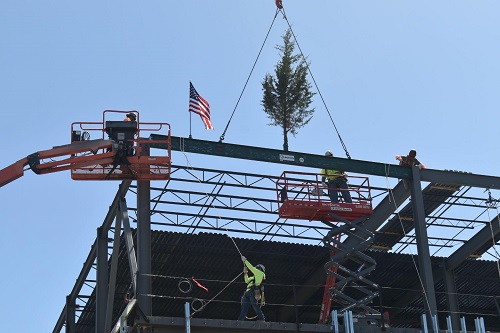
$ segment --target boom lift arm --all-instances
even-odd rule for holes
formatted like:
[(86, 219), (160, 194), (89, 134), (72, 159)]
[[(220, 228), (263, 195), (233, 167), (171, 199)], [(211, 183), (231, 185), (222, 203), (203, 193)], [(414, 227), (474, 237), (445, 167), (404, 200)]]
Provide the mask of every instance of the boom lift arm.
[[(113, 140), (96, 139), (98, 140), (80, 141), (67, 145), (57, 146), (52, 149), (36, 152), (16, 162), (0, 171), (0, 187), (5, 185), (23, 176), (25, 166), (29, 165), (30, 169), (37, 174), (44, 174), (98, 164), (112, 164), (115, 158), (116, 152), (111, 151)], [(45, 159), (51, 159), (69, 155), (71, 156), (60, 160), (52, 160), (44, 162)], [(107, 150), (108, 148), (110, 152), (98, 153), (99, 150)]]
[[(5, 185), (23, 176), (26, 165), (37, 174), (43, 174), (67, 170), (71, 170), (72, 179), (79, 180), (121, 180), (125, 179), (144, 180), (165, 180), (169, 178), (171, 167), (171, 146), (170, 125), (166, 123), (153, 123), (139, 122), (139, 111), (127, 111), (107, 110), (103, 112), (102, 122), (81, 122), (73, 123), (71, 127), (71, 143), (31, 154), (0, 171), (0, 187)], [(152, 156), (149, 149), (155, 145), (160, 145), (166, 148), (166, 156)], [(147, 139), (139, 137), (141, 132), (165, 132), (159, 139)], [(119, 121), (106, 119), (112, 117), (122, 117), (125, 113), (127, 116), (126, 120)], [(90, 140), (91, 133), (101, 138)], [(130, 114), (133, 120), (129, 119)]]

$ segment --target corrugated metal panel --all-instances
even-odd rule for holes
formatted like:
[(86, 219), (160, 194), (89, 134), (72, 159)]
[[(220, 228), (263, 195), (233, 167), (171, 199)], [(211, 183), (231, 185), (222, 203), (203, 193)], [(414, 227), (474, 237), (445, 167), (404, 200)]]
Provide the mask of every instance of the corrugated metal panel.
[[(240, 309), (239, 300), (245, 287), (242, 275), (230, 283), (243, 270), (240, 255), (231, 238), (224, 234), (185, 234), (169, 232), (152, 231), (152, 284), (153, 316), (184, 317), (184, 302), (198, 299), (213, 300), (201, 311), (194, 314), (195, 318), (236, 319)], [(328, 260), (328, 250), (320, 246), (242, 239), (236, 238), (235, 242), (239, 249), (254, 265), (260, 263), (265, 264), (267, 277), (266, 290), (267, 305), (264, 310), (268, 321), (282, 321), (278, 311), (284, 306), (293, 306), (293, 285), (302, 286), (312, 274)], [(500, 330), (500, 320), (493, 296), (500, 297), (499, 275), (494, 262), (468, 260), (456, 270), (457, 290), (459, 294), (460, 310), (491, 315), (484, 318), (489, 329)], [(421, 295), (421, 290), (410, 290), (419, 282), (415, 267), (417, 259), (409, 255), (368, 251), (377, 262), (377, 268), (368, 278), (381, 286), (383, 306), (391, 312), (393, 303), (409, 294)], [(130, 285), (130, 275), (123, 240), (120, 253), (114, 312), (114, 321), (126, 305), (124, 298)], [(299, 321), (305, 323), (317, 323), (324, 287), (316, 285), (305, 288), (310, 298), (298, 308)], [(419, 327), (423, 305), (421, 296), (390, 320), (399, 327)], [(78, 332), (93, 332), (95, 299), (93, 294), (80, 316), (78, 323)], [(436, 280), (436, 292), (439, 310), (445, 312), (444, 288), (442, 282)], [(184, 278), (191, 280), (192, 290), (184, 294), (177, 285)], [(438, 267), (443, 258), (433, 258), (433, 264)], [(208, 292), (193, 283), (193, 277), (206, 288)], [(380, 299), (375, 299), (372, 306), (376, 308), (380, 307)], [(199, 308), (203, 303), (194, 301), (195, 308)]]

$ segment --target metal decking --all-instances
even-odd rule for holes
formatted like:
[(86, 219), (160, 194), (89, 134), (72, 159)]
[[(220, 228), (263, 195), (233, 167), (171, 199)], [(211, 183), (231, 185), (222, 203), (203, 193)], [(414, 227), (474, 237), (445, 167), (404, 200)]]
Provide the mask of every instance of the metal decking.
[[(184, 302), (191, 302), (196, 309), (206, 303), (205, 309), (191, 313), (196, 320), (225, 320), (229, 328), (236, 328), (238, 324), (235, 320), (239, 312), (239, 300), (245, 287), (242, 276), (230, 283), (241, 271), (242, 266), (239, 254), (230, 238), (226, 235), (204, 233), (191, 235), (180, 233), (153, 231), (152, 236), (152, 285), (153, 317), (184, 318)], [(329, 254), (326, 247), (236, 238), (235, 243), (253, 264), (262, 263), (267, 267), (266, 293), (267, 305), (263, 308), (267, 322), (278, 323), (283, 322), (296, 329), (296, 323), (309, 324), (311, 329), (320, 331), (317, 325), (323, 292), (323, 285), (304, 285), (310, 275), (328, 260)], [(371, 305), (377, 310), (387, 310), (391, 315), (391, 324), (396, 327), (419, 328), (419, 317), (423, 310), (423, 301), (421, 291), (412, 287), (419, 282), (413, 257), (409, 255), (367, 251), (377, 261), (377, 267), (368, 278), (380, 285), (381, 298), (376, 298)], [(495, 262), (468, 260), (457, 269), (457, 280), (460, 308), (469, 314), (467, 318), (470, 325), (479, 312), (485, 317), (486, 325), (493, 331), (500, 331), (500, 320), (496, 303), (500, 297), (500, 285), (495, 277), (496, 267)], [(128, 268), (125, 245), (122, 239), (120, 251), (115, 298), (114, 321), (127, 305), (126, 298), (131, 282)], [(77, 333), (94, 333), (95, 313), (95, 292), (81, 299), (83, 303), (77, 325)], [(305, 287), (308, 301), (295, 305), (292, 300), (296, 286)], [(441, 281), (436, 286), (440, 311), (446, 311), (445, 291)], [(417, 299), (395, 308), (394, 304), (404, 295), (413, 294)], [(433, 266), (438, 270), (444, 258), (433, 258)], [(283, 308), (291, 308), (296, 315), (289, 319)], [(206, 288), (208, 292), (196, 285), (193, 278)], [(248, 323), (248, 329), (259, 329)]]

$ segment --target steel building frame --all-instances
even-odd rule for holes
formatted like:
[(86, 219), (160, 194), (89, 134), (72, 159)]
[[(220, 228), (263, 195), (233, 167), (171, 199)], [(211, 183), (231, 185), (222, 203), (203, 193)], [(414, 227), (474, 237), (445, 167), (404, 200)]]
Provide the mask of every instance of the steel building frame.
[[(96, 240), (71, 293), (67, 296), (66, 304), (54, 328), (54, 332), (59, 332), (66, 326), (66, 332), (75, 332), (75, 314), (77, 310), (77, 301), (89, 296), (82, 291), (85, 285), (96, 289), (96, 332), (102, 332), (105, 327), (110, 327), (110, 295), (112, 291), (113, 267), (108, 271), (109, 250), (107, 245), (110, 231), (123, 230), (131, 243), (129, 213), (131, 221), (137, 224), (136, 252), (132, 253), (133, 245), (128, 244), (131, 259), (136, 258), (136, 263), (130, 261), (137, 295), (137, 303), (146, 321), (152, 315), (151, 299), (144, 295), (151, 294), (151, 237), (151, 226), (188, 233), (193, 233), (205, 230), (229, 232), (233, 234), (257, 236), (261, 240), (292, 239), (318, 245), (330, 228), (317, 221), (301, 221), (281, 220), (277, 213), (275, 181), (278, 175), (265, 175), (173, 165), (170, 178), (163, 187), (151, 186), (150, 181), (139, 181), (134, 187), (129, 180), (121, 183), (102, 225), (98, 228)], [(448, 290), (454, 291), (454, 269), (469, 258), (475, 258), (485, 253), (496, 244), (500, 230), (500, 224), (496, 223), (498, 216), (485, 221), (482, 212), (475, 217), (462, 217), (444, 216), (451, 207), (463, 207), (484, 210), (492, 207), (488, 199), (467, 195), (471, 188), (500, 190), (500, 177), (481, 175), (452, 171), (410, 168), (373, 162), (332, 157), (176, 137), (172, 137), (172, 150), (192, 153), (273, 163), (319, 169), (328, 168), (366, 175), (401, 179), (393, 189), (375, 188), (373, 196), (379, 198), (373, 214), (364, 224), (365, 228), (376, 234), (392, 216), (400, 221), (399, 210), (407, 202), (413, 214), (407, 234), (397, 240), (400, 247), (397, 251), (402, 251), (410, 244), (415, 245), (418, 251), (418, 266), (426, 296), (425, 308), (428, 316), (437, 315), (436, 296), (434, 292), (435, 281), (444, 278)], [(456, 186), (455, 190), (438, 199), (434, 210), (426, 212), (426, 201), (430, 202), (422, 188), (423, 182), (429, 182), (431, 186)], [(444, 269), (438, 272), (432, 272), (430, 247), (441, 249), (459, 246), (443, 263)], [(437, 237), (429, 234), (429, 229), (437, 226), (459, 230), (454, 237)], [(451, 292), (448, 301), (454, 328), (459, 329), (457, 302)], [(311, 285), (324, 283), (324, 268), (319, 266), (317, 272), (310, 277), (306, 284)], [(353, 246), (366, 236), (355, 233), (342, 241), (345, 246)], [(137, 204), (135, 208), (128, 207), (124, 199), (128, 191), (137, 196)], [(299, 288), (295, 296), (298, 303), (305, 301), (305, 292)], [(473, 231), (470, 239), (458, 238), (462, 231)], [(293, 309), (283, 308), (284, 315), (293, 318)], [(92, 267), (97, 267), (94, 280), (90, 274)], [(412, 299), (402, 299), (400, 304), (408, 304)], [(150, 139), (159, 140), (160, 136), (152, 135)], [(163, 149), (158, 144), (150, 148)]]

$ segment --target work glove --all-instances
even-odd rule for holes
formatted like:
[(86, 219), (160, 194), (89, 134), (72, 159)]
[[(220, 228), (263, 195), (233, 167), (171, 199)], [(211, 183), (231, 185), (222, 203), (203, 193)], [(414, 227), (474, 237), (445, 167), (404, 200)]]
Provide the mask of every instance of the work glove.
[(246, 257), (242, 256), (241, 255), (241, 259), (243, 263), (247, 260)]
[(246, 274), (248, 273), (248, 270), (246, 266), (243, 268), (243, 273)]

